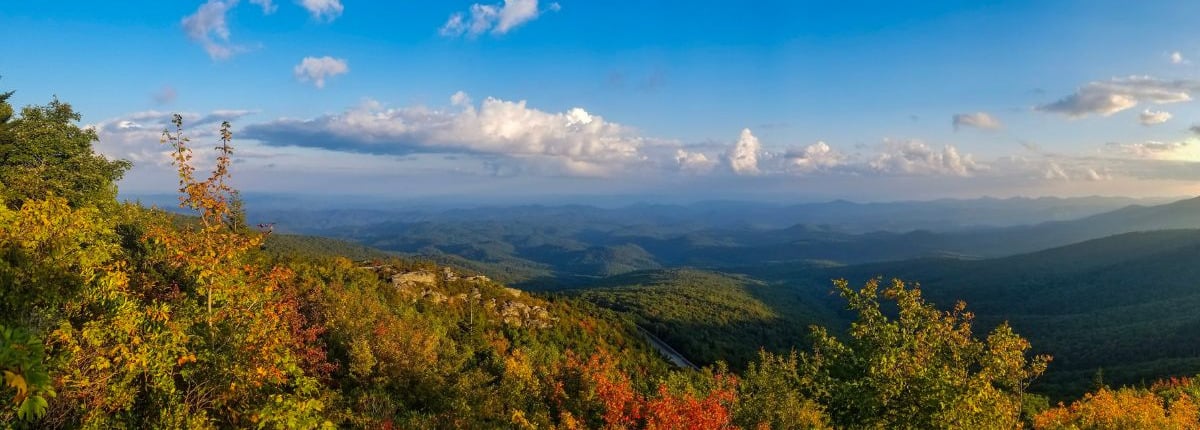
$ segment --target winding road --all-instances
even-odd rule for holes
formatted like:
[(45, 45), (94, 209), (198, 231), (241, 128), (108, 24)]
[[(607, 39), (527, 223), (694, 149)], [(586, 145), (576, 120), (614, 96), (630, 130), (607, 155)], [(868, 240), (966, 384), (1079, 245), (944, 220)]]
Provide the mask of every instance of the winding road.
[(680, 353), (652, 333), (641, 326), (637, 326), (637, 328), (653, 347), (673, 364), (681, 368), (699, 369), (699, 368)]

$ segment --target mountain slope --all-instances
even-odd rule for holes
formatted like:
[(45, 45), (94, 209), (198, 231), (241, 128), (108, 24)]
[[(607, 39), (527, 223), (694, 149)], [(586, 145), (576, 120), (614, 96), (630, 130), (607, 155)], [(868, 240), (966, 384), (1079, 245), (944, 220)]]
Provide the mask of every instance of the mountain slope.
[(745, 277), (690, 269), (633, 272), (605, 278), (569, 291), (572, 295), (594, 304), (632, 316), (637, 324), (659, 337), (692, 361), (702, 365), (723, 361), (740, 368), (756, 357), (760, 348), (783, 353), (799, 346), (813, 324), (824, 324), (837, 318), (832, 312), (806, 306), (805, 302), (794, 300), (785, 289)]
[[(846, 278), (856, 283), (877, 276), (919, 281), (929, 299), (944, 308), (962, 299), (977, 316), (980, 329), (1008, 321), (1032, 342), (1036, 350), (1055, 355), (1055, 361), (1039, 386), (1052, 393), (1079, 393), (1086, 388), (1091, 375), (1101, 368), (1110, 382), (1124, 384), (1170, 375), (1185, 375), (1200, 372), (1200, 314), (1194, 311), (1200, 307), (1200, 230), (1166, 230), (1118, 235), (1038, 252), (988, 260), (964, 260), (938, 258), (827, 268), (798, 268), (793, 270), (777, 267), (746, 268), (745, 272), (763, 279), (789, 283), (798, 297), (819, 298), (831, 278)], [(826, 301), (825, 306), (838, 306), (834, 301)]]

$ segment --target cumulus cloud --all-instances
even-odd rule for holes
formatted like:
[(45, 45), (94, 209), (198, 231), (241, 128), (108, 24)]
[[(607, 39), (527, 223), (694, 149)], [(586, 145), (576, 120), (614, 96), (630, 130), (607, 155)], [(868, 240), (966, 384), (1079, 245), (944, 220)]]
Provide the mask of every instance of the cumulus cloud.
[(956, 114), (952, 118), (952, 126), (956, 132), (962, 127), (969, 127), (986, 130), (995, 130), (1002, 127), (1001, 122), (986, 112), (977, 112), (973, 113)]
[(460, 90), (451, 95), (450, 100), (452, 106), (459, 107), (463, 107), (470, 106), (472, 103), (471, 97), (465, 92)]
[[(537, 19), (542, 12), (539, 8), (538, 0), (506, 0), (501, 4), (473, 4), (466, 13), (459, 12), (452, 14), (444, 25), (440, 28), (439, 33), (444, 36), (449, 37), (467, 36), (473, 38), (490, 31), (493, 35), (502, 35), (526, 23)], [(548, 11), (557, 11), (561, 8), (558, 3), (550, 3)]]
[(385, 108), (381, 103), (370, 100), (344, 112), (306, 120), (284, 119), (248, 126), (244, 135), (268, 145), (314, 147), (338, 151), (396, 155), (419, 153), (461, 153), (518, 159), (535, 163), (550, 164), (568, 174), (593, 176), (609, 174), (649, 161), (643, 151), (652, 141), (638, 135), (628, 127), (607, 121), (578, 107), (559, 113), (546, 112), (528, 107), (525, 101), (516, 102), (487, 98), (476, 108), (464, 93), (457, 97), (459, 109), (433, 109), (425, 107)]
[(684, 149), (676, 149), (675, 161), (680, 171), (692, 174), (701, 174), (710, 172), (718, 162), (710, 158), (702, 152), (690, 152)]
[(784, 153), (785, 169), (790, 172), (797, 173), (810, 173), (829, 170), (841, 166), (846, 160), (845, 156), (835, 151), (825, 141), (818, 141), (799, 150), (788, 151)]
[(1162, 104), (1184, 102), (1192, 100), (1191, 93), (1200, 90), (1200, 81), (1190, 80), (1163, 80), (1145, 76), (1133, 76), (1125, 78), (1117, 78), (1107, 81), (1097, 81), (1086, 84), (1074, 93), (1052, 103), (1037, 106), (1035, 110), (1063, 114), (1072, 118), (1085, 117), (1092, 114), (1106, 116), (1134, 107), (1141, 103), (1149, 103)]
[(747, 128), (742, 130), (739, 138), (732, 148), (730, 148), (726, 156), (730, 168), (735, 174), (742, 175), (756, 175), (760, 173), (758, 164), (759, 154), (762, 150), (760, 142), (752, 133), (750, 129)]
[(301, 0), (300, 5), (307, 10), (313, 19), (319, 21), (324, 21), (331, 22), (342, 14), (344, 10), (341, 0)]
[(1198, 136), (1200, 136), (1200, 125), (1194, 125), (1189, 128), (1189, 129), (1192, 133)]
[(318, 88), (323, 88), (325, 84), (325, 79), (350, 72), (345, 59), (339, 59), (328, 56), (323, 57), (305, 57), (299, 64), (294, 67), (294, 74), (297, 79), (302, 82), (311, 82)]
[(1064, 160), (1072, 164), (1063, 165), (1063, 161), (1051, 161), (1046, 163), (1043, 175), (1044, 179), (1052, 181), (1105, 181), (1113, 179), (1113, 176), (1107, 167), (1094, 167), (1081, 164), (1072, 160)]
[(1165, 111), (1154, 111), (1146, 108), (1139, 116), (1139, 121), (1142, 125), (1149, 126), (1165, 123), (1172, 118), (1172, 114)]
[(1185, 64), (1187, 61), (1183, 56), (1181, 52), (1175, 51), (1169, 55), (1169, 59), (1172, 64)]
[[(170, 163), (169, 149), (159, 142), (163, 131), (174, 127), (170, 124), (173, 114), (169, 112), (151, 110), (131, 113), (84, 126), (96, 131), (99, 139), (96, 145), (98, 152), (112, 158), (128, 159), (138, 164), (166, 165)], [(216, 138), (217, 130), (213, 125), (222, 121), (234, 121), (258, 112), (251, 110), (215, 110), (205, 114), (190, 112), (181, 113), (188, 136), (195, 141)]]
[(884, 173), (914, 175), (935, 175), (970, 176), (976, 172), (983, 170), (983, 166), (976, 163), (970, 154), (960, 155), (956, 147), (949, 145), (944, 146), (940, 151), (933, 148), (921, 141), (916, 139), (899, 141), (891, 140), (886, 140), (884, 144), (884, 150), (875, 156), (868, 164), (873, 171)]

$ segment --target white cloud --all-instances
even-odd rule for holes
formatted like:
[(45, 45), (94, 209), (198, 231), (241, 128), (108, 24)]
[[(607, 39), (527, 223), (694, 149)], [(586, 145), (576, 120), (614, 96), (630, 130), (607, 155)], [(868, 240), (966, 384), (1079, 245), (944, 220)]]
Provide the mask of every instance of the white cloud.
[(190, 39), (200, 44), (213, 60), (222, 60), (231, 57), (237, 49), (228, 43), (230, 34), (226, 21), (226, 13), (237, 4), (237, 0), (222, 1), (218, 0), (209, 0), (200, 6), (195, 13), (182, 19), (181, 23), (185, 32)]
[[(96, 147), (98, 152), (112, 158), (129, 159), (136, 164), (165, 166), (171, 164), (170, 149), (161, 143), (162, 131), (169, 129), (174, 131), (174, 126), (170, 124), (173, 113), (151, 110), (131, 113), (84, 126), (95, 130), (99, 138)], [(180, 113), (184, 120), (185, 132), (194, 142), (216, 138), (217, 130), (215, 124), (225, 121), (233, 121), (258, 112), (253, 110), (217, 110), (204, 114), (189, 112)]]
[[(496, 4), (486, 5), (477, 3), (472, 5), (467, 13), (457, 12), (451, 15), (446, 22), (439, 30), (440, 34), (447, 37), (467, 36), (473, 38), (490, 31), (493, 35), (502, 35), (526, 23), (537, 19), (541, 13), (538, 6), (538, 0), (505, 0), (503, 4)], [(550, 3), (548, 11), (558, 11), (562, 7), (557, 3)]]
[(1184, 156), (1184, 151), (1191, 149), (1188, 142), (1184, 141), (1178, 142), (1169, 142), (1148, 141), (1136, 143), (1111, 143), (1107, 144), (1108, 149), (1118, 154), (1130, 157), (1144, 159), (1171, 160), (1179, 159)]
[(460, 107), (471, 106), (472, 102), (471, 97), (465, 92), (460, 90), (455, 93), (450, 97), (450, 101), (452, 106)]
[(300, 0), (300, 5), (308, 11), (314, 20), (321, 21), (332, 21), (341, 15), (344, 10), (341, 0)]
[[(227, 14), (238, 5), (239, 0), (209, 0), (204, 3), (192, 14), (182, 18), (181, 25), (188, 38), (201, 45), (212, 60), (225, 60), (236, 54), (248, 51), (246, 47), (233, 44), (230, 40), (230, 32), (227, 21)], [(261, 8), (263, 14), (272, 14), (278, 7), (270, 0), (250, 0), (250, 3), (257, 5)]]
[(503, 34), (520, 25), (537, 18), (538, 12), (538, 0), (505, 0), (504, 7), (501, 8), (498, 15), (498, 21), (493, 31), (499, 34)]
[(675, 161), (681, 171), (692, 174), (701, 174), (710, 172), (717, 163), (716, 160), (711, 159), (705, 154), (701, 152), (690, 152), (683, 149), (676, 149)]
[(1044, 178), (1050, 180), (1069, 180), (1070, 177), (1065, 171), (1058, 163), (1054, 162), (1049, 162), (1044, 173)]
[(977, 112), (973, 113), (957, 114), (952, 117), (952, 126), (956, 132), (962, 127), (969, 127), (987, 130), (995, 130), (1002, 127), (1001, 122), (986, 112)]
[(1142, 125), (1149, 126), (1165, 123), (1172, 118), (1172, 114), (1165, 111), (1153, 111), (1149, 109), (1145, 109), (1139, 116), (1139, 121)]
[(919, 140), (911, 140), (895, 141), (890, 139), (885, 141), (883, 151), (875, 156), (868, 164), (871, 169), (877, 172), (894, 174), (970, 176), (976, 172), (983, 170), (983, 166), (976, 163), (971, 155), (960, 155), (956, 147), (949, 145), (944, 146), (940, 152)]
[(415, 153), (460, 153), (507, 158), (558, 169), (568, 175), (603, 176), (651, 162), (643, 150), (655, 142), (637, 135), (632, 129), (606, 120), (579, 107), (561, 113), (553, 113), (529, 108), (524, 101), (512, 102), (487, 97), (478, 107), (466, 103), (466, 93), (455, 97), (460, 103), (457, 109), (445, 110), (416, 107), (389, 109), (372, 99), (342, 113), (305, 120), (283, 119), (246, 127), (245, 135), (269, 145), (317, 147), (336, 151), (399, 155)]
[(311, 82), (318, 88), (323, 88), (325, 84), (325, 79), (348, 73), (349, 69), (346, 60), (334, 58), (329, 56), (322, 57), (305, 57), (299, 64), (294, 67), (294, 74), (297, 79), (303, 82)]
[(726, 155), (731, 170), (738, 175), (756, 175), (760, 173), (758, 164), (759, 154), (762, 150), (759, 140), (753, 135), (750, 129), (747, 128), (742, 130), (738, 140), (733, 147), (731, 147)]
[(1055, 102), (1035, 107), (1038, 111), (1060, 113), (1072, 118), (1079, 118), (1093, 114), (1107, 116), (1136, 106), (1140, 103), (1151, 103), (1160, 104), (1184, 102), (1192, 100), (1191, 93), (1200, 90), (1200, 82), (1192, 80), (1181, 80), (1169, 81), (1143, 76), (1132, 76), (1125, 78), (1117, 78), (1107, 81), (1097, 81), (1086, 84), (1074, 93)]
[(846, 157), (835, 151), (825, 142), (819, 141), (798, 151), (790, 151), (783, 154), (786, 161), (785, 169), (790, 172), (799, 173), (809, 173), (829, 170), (841, 166), (844, 162)]
[(250, 3), (260, 6), (263, 14), (272, 14), (277, 10), (277, 6), (273, 2), (273, 0), (250, 0)]
[(1045, 169), (1043, 175), (1044, 179), (1052, 181), (1104, 181), (1112, 179), (1112, 175), (1107, 168), (1101, 168), (1084, 165), (1080, 165), (1076, 160), (1060, 160), (1066, 162), (1070, 162), (1075, 165), (1065, 166), (1061, 162), (1051, 161), (1046, 163)]
[(1187, 61), (1183, 56), (1181, 52), (1177, 51), (1173, 51), (1169, 56), (1170, 62), (1173, 64), (1185, 64)]

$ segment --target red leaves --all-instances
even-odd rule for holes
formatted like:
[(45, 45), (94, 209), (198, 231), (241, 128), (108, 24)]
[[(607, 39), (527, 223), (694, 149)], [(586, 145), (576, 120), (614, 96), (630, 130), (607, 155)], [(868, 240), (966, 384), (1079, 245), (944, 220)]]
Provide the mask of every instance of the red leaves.
[[(633, 388), (630, 378), (626, 373), (616, 368), (611, 358), (604, 352), (592, 356), (580, 369), (585, 378), (593, 384), (595, 395), (601, 407), (604, 427), (612, 429), (642, 428), (647, 429), (681, 429), (698, 430), (735, 428), (732, 422), (731, 407), (737, 402), (737, 380), (732, 376), (720, 373), (713, 376), (711, 388), (701, 396), (689, 391), (680, 393), (672, 392), (665, 383), (659, 385), (656, 393), (652, 396), (639, 393)], [(576, 360), (569, 360), (568, 366), (581, 366)]]

